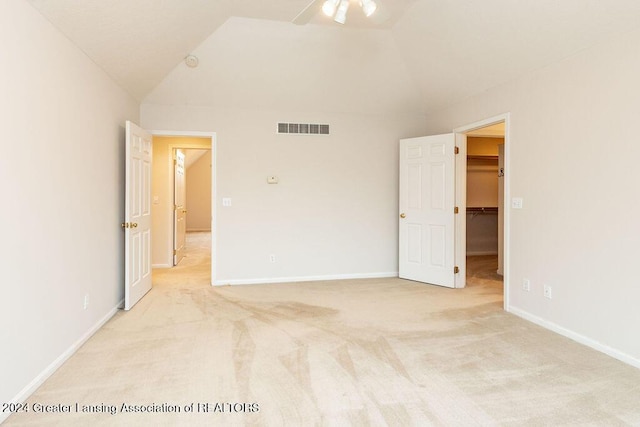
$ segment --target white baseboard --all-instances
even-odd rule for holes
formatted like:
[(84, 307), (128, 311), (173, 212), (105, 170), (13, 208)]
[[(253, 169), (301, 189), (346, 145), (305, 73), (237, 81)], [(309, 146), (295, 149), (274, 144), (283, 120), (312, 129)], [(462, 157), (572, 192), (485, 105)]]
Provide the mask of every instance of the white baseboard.
[[(39, 387), (66, 361), (92, 336), (108, 321), (118, 312), (119, 308), (123, 306), (125, 300), (121, 300), (116, 307), (112, 309), (64, 352), (35, 378), (9, 402), (12, 403), (22, 403)], [(0, 413), (0, 424), (11, 414), (9, 413)]]
[(174, 265), (166, 264), (152, 264), (152, 268), (172, 268), (173, 266)]
[(531, 314), (516, 307), (511, 306), (507, 309), (510, 313), (550, 330), (603, 353), (623, 362), (640, 369), (640, 360), (620, 351), (587, 337)]
[(285, 277), (275, 278), (238, 279), (236, 280), (215, 280), (213, 286), (237, 285), (270, 284), (277, 283), (305, 282), (312, 281), (344, 280), (355, 279), (389, 278), (398, 277), (398, 272), (382, 272), (378, 273), (369, 273), (353, 274), (333, 275), (311, 276)]

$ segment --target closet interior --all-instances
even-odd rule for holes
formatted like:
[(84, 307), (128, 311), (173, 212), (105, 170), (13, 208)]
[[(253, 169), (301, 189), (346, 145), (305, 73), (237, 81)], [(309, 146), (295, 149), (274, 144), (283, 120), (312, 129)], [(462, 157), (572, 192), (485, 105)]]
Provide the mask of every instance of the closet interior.
[(467, 140), (467, 206), (466, 215), (467, 243), (466, 250), (467, 256), (497, 255), (496, 273), (502, 274), (502, 244), (503, 214), (504, 168), (503, 164), (504, 150), (504, 137), (475, 137), (469, 136)]

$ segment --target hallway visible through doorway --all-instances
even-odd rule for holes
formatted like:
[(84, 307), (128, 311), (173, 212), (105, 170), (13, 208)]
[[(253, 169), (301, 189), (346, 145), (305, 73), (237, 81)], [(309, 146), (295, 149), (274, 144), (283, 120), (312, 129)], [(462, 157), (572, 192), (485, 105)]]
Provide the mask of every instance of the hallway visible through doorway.
[(202, 287), (203, 283), (210, 284), (211, 264), (211, 232), (186, 232), (186, 242), (185, 255), (180, 264), (170, 269), (162, 268), (157, 268), (153, 270), (153, 285), (163, 287), (189, 287), (193, 286)]

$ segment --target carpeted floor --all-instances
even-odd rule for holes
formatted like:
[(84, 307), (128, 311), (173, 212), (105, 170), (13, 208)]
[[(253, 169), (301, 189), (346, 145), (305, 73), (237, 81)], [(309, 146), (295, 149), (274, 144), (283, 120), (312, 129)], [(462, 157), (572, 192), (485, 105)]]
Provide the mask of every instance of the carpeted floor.
[[(204, 233), (189, 234), (189, 256), (175, 269), (154, 271), (154, 289), (130, 312), (120, 312), (28, 399), (31, 404), (71, 405), (71, 413), (21, 413), (8, 418), (6, 426), (40, 425), (45, 426), (195, 426), (199, 425), (334, 426), (471, 426), (475, 425), (586, 426), (640, 425), (640, 371), (625, 364), (502, 311), (502, 284), (495, 272), (495, 257), (470, 258), (468, 287), (458, 291), (397, 279), (354, 280), (212, 288), (209, 284), (208, 235)], [(83, 406), (104, 412), (83, 413)]]

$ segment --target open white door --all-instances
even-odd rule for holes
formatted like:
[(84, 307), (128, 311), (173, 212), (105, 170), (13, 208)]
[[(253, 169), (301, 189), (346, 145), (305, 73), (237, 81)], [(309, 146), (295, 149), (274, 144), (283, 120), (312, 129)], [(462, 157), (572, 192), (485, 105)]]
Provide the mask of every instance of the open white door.
[(400, 140), (400, 185), (399, 206), (400, 210), (399, 229), (399, 277), (446, 287), (455, 288), (455, 133)]
[(176, 149), (174, 159), (174, 248), (173, 252), (174, 256), (174, 266), (178, 264), (185, 257), (186, 235), (186, 188), (185, 165), (185, 153), (180, 149)]
[(125, 231), (125, 311), (130, 309), (152, 288), (151, 265), (151, 179), (152, 145), (151, 135), (133, 123), (126, 121), (126, 178), (125, 201), (125, 221), (122, 225)]

